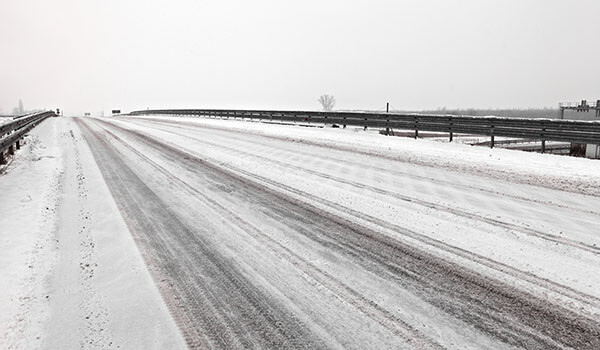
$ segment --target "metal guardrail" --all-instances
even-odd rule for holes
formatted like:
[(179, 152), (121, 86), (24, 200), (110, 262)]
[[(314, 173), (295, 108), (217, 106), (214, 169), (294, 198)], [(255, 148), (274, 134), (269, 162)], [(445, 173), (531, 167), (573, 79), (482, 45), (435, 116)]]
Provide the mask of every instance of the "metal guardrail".
[(17, 119), (21, 118), (35, 114), (39, 113), (41, 111), (37, 111), (33, 112), (24, 114), (16, 115), (11, 114), (9, 115), (0, 115), (0, 118), (4, 118)]
[(600, 144), (600, 121), (579, 121), (544, 119), (537, 119), (440, 115), (340, 112), (292, 111), (244, 110), (190, 109), (164, 109), (162, 110), (144, 110), (132, 112), (128, 115), (159, 115), (198, 116), (268, 120), (274, 120), (296, 122), (335, 124), (346, 126), (354, 126), (378, 128), (385, 128), (387, 133), (391, 129), (414, 130), (414, 135), (417, 139), (419, 131), (441, 132), (448, 133), (451, 142), (454, 134), (466, 134), (485, 135), (491, 137), (491, 147), (494, 147), (494, 136), (530, 139), (542, 141), (542, 150), (546, 141), (561, 141), (575, 143)]
[(14, 153), (14, 148), (19, 149), (20, 147), (20, 140), (24, 137), (26, 133), (32, 129), (42, 121), (49, 117), (55, 116), (55, 112), (38, 112), (25, 117), (20, 118), (4, 124), (0, 124), (0, 164), (4, 164), (4, 152), (8, 150), (9, 153)]

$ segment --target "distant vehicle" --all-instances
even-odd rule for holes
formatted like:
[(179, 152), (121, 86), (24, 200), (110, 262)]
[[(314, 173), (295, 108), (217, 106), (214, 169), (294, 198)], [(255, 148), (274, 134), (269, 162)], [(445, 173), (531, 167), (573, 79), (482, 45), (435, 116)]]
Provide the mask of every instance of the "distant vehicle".
[(121, 114), (121, 110), (112, 110), (112, 114), (114, 115), (115, 114)]

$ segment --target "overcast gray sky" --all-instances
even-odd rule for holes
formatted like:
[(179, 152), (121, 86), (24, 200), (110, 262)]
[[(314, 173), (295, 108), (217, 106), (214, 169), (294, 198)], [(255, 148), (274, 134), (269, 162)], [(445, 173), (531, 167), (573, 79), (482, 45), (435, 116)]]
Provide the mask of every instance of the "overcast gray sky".
[(501, 0), (330, 1), (326, 0), (281, 1), (123, 0), (0, 0), (0, 108), (7, 114), (22, 98), (26, 108), (62, 108), (68, 113), (97, 112), (114, 108), (126, 110), (165, 107), (299, 109), (318, 109), (318, 95), (325, 93), (335, 95), (340, 109), (380, 109), (389, 101), (394, 108), (414, 109), (446, 107), (530, 107), (555, 106), (559, 101), (600, 98), (600, 0)]

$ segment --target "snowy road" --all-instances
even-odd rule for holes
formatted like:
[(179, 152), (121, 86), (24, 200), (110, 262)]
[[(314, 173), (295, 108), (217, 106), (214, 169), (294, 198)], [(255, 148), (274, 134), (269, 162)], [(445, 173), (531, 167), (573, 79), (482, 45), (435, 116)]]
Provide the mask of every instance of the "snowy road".
[[(519, 347), (544, 349), (561, 348), (600, 348), (600, 198), (552, 189), (541, 175), (526, 184), (504, 181), (496, 175), (438, 169), (408, 160), (402, 161), (325, 145), (318, 145), (269, 134), (237, 130), (230, 121), (198, 122), (164, 118), (76, 119), (119, 209), (176, 321), (191, 347), (238, 348), (504, 348)], [(289, 130), (295, 127), (267, 126)], [(352, 131), (338, 130), (351, 137)]]

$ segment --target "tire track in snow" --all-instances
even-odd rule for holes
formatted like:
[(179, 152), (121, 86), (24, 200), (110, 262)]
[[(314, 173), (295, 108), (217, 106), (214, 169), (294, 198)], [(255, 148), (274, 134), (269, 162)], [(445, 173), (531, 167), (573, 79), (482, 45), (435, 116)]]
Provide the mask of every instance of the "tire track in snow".
[[(441, 185), (469, 191), (476, 191), (498, 196), (514, 199), (526, 203), (535, 203), (587, 214), (600, 215), (600, 212), (587, 208), (582, 208), (565, 205), (555, 202), (538, 200), (533, 198), (515, 195), (488, 189), (429, 177), (417, 175), (409, 172), (388, 169), (370, 165), (371, 169), (381, 173), (386, 173), (395, 176), (429, 182), (435, 185)], [(146, 124), (151, 124), (165, 126), (178, 129), (186, 129), (180, 125), (183, 124), (193, 126), (196, 130), (207, 133), (207, 130), (216, 130), (234, 135), (252, 136), (269, 140), (284, 141), (292, 143), (297, 143), (297, 141), (275, 136), (244, 132), (231, 129), (199, 125), (195, 123), (190, 123), (140, 118), (121, 118), (120, 121), (128, 122), (136, 125), (147, 126)], [(294, 150), (288, 152), (314, 158), (350, 165), (356, 167), (361, 167), (365, 165), (348, 160), (331, 157), (323, 154), (319, 154), (304, 152), (300, 150)], [(245, 142), (249, 144), (259, 144), (266, 147), (273, 147), (263, 142), (241, 140), (236, 137), (236, 141)], [(329, 147), (338, 151), (351, 153), (354, 151)], [(210, 133), (210, 137), (218, 137), (227, 139), (227, 137)], [(328, 148), (328, 146), (306, 143), (316, 147)], [(372, 154), (365, 154), (374, 157), (378, 157), (378, 155)], [(131, 119), (138, 121), (145, 121), (140, 123), (133, 122)], [(401, 160), (394, 160), (395, 161), (412, 164)], [(158, 130), (169, 131), (163, 128)], [(385, 160), (390, 158), (383, 157)]]
[(161, 130), (167, 132), (183, 137), (214, 147), (228, 150), (232, 152), (259, 159), (263, 162), (267, 162), (275, 164), (281, 167), (293, 169), (329, 180), (340, 183), (367, 190), (383, 195), (431, 209), (443, 211), (449, 213), (468, 219), (481, 222), (496, 227), (501, 227), (510, 231), (514, 231), (546, 240), (551, 242), (565, 245), (595, 254), (600, 256), (600, 247), (573, 240), (563, 237), (499, 220), (452, 207), (389, 191), (327, 174), (291, 164), (282, 162), (269, 158), (235, 148), (207, 141), (203, 139), (168, 130)]
[(191, 348), (322, 348), (323, 346), (295, 316), (255, 286), (225, 257), (218, 254), (204, 237), (214, 234), (199, 227), (188, 227), (130, 168), (104, 135), (99, 135), (84, 122), (77, 120), (104, 176), (137, 241), (155, 259), (147, 263), (154, 263), (162, 273), (158, 275), (151, 270), (155, 278), (169, 278), (171, 287), (169, 291), (162, 290), (169, 306), (178, 305), (178, 309), (172, 309)]
[[(136, 154), (163, 176), (171, 183), (176, 185), (193, 196), (200, 197), (222, 215), (227, 217), (268, 247), (276, 255), (284, 254), (288, 262), (310, 277), (311, 281), (327, 288), (345, 301), (370, 317), (412, 345), (422, 349), (433, 349), (440, 348), (440, 346), (388, 311), (369, 300), (363, 297), (359, 293), (330, 274), (316, 266), (265, 234), (258, 228), (228, 208), (199, 191), (158, 164), (140, 152), (116, 135), (108, 130), (103, 128), (110, 136), (132, 152)], [(196, 172), (200, 170), (194, 167), (189, 170)]]
[(274, 135), (266, 135), (262, 133), (245, 130), (244, 131), (232, 130), (228, 128), (210, 125), (200, 125), (196, 123), (181, 121), (166, 121), (162, 119), (131, 117), (119, 118), (119, 120), (126, 121), (136, 120), (145, 121), (150, 120), (157, 123), (176, 124), (188, 125), (197, 128), (211, 129), (243, 135), (249, 134), (267, 139), (280, 140), (280, 141), (293, 142), (363, 155), (431, 168), (442, 168), (456, 172), (463, 172), (492, 179), (520, 184), (543, 187), (550, 189), (575, 193), (588, 196), (600, 197), (600, 186), (596, 186), (585, 183), (578, 183), (577, 185), (565, 188), (563, 182), (559, 180), (555, 182), (540, 182), (536, 175), (526, 174), (520, 174), (519, 177), (512, 177), (504, 171), (488, 168), (482, 174), (481, 169), (471, 165), (450, 166), (449, 163), (432, 163), (431, 161), (415, 159), (411, 157), (404, 157), (398, 154), (394, 155), (389, 155), (366, 150), (364, 151), (348, 146), (326, 144), (320, 141), (302, 140), (291, 139), (287, 137), (282, 137)]
[[(330, 249), (334, 249), (382, 275), (386, 275), (418, 294), (433, 305), (480, 329), (486, 333), (513, 345), (531, 348), (560, 348), (567, 347), (590, 348), (600, 346), (600, 327), (597, 322), (556, 305), (549, 304), (545, 301), (496, 280), (486, 277), (381, 234), (331, 213), (261, 185), (261, 181), (253, 174), (244, 174), (241, 169), (234, 169), (218, 161), (186, 152), (139, 132), (113, 125), (111, 126), (131, 135), (169, 156), (178, 158), (182, 164), (218, 172), (223, 181), (228, 181), (259, 198), (264, 197), (263, 204), (272, 211), (278, 213), (277, 218), (284, 218), (300, 232)], [(254, 176), (254, 180), (249, 182), (245, 176)], [(216, 164), (206, 164), (207, 160)], [(320, 232), (315, 237), (314, 230)], [(563, 293), (569, 289), (564, 286)], [(406, 230), (400, 230), (404, 235)]]

